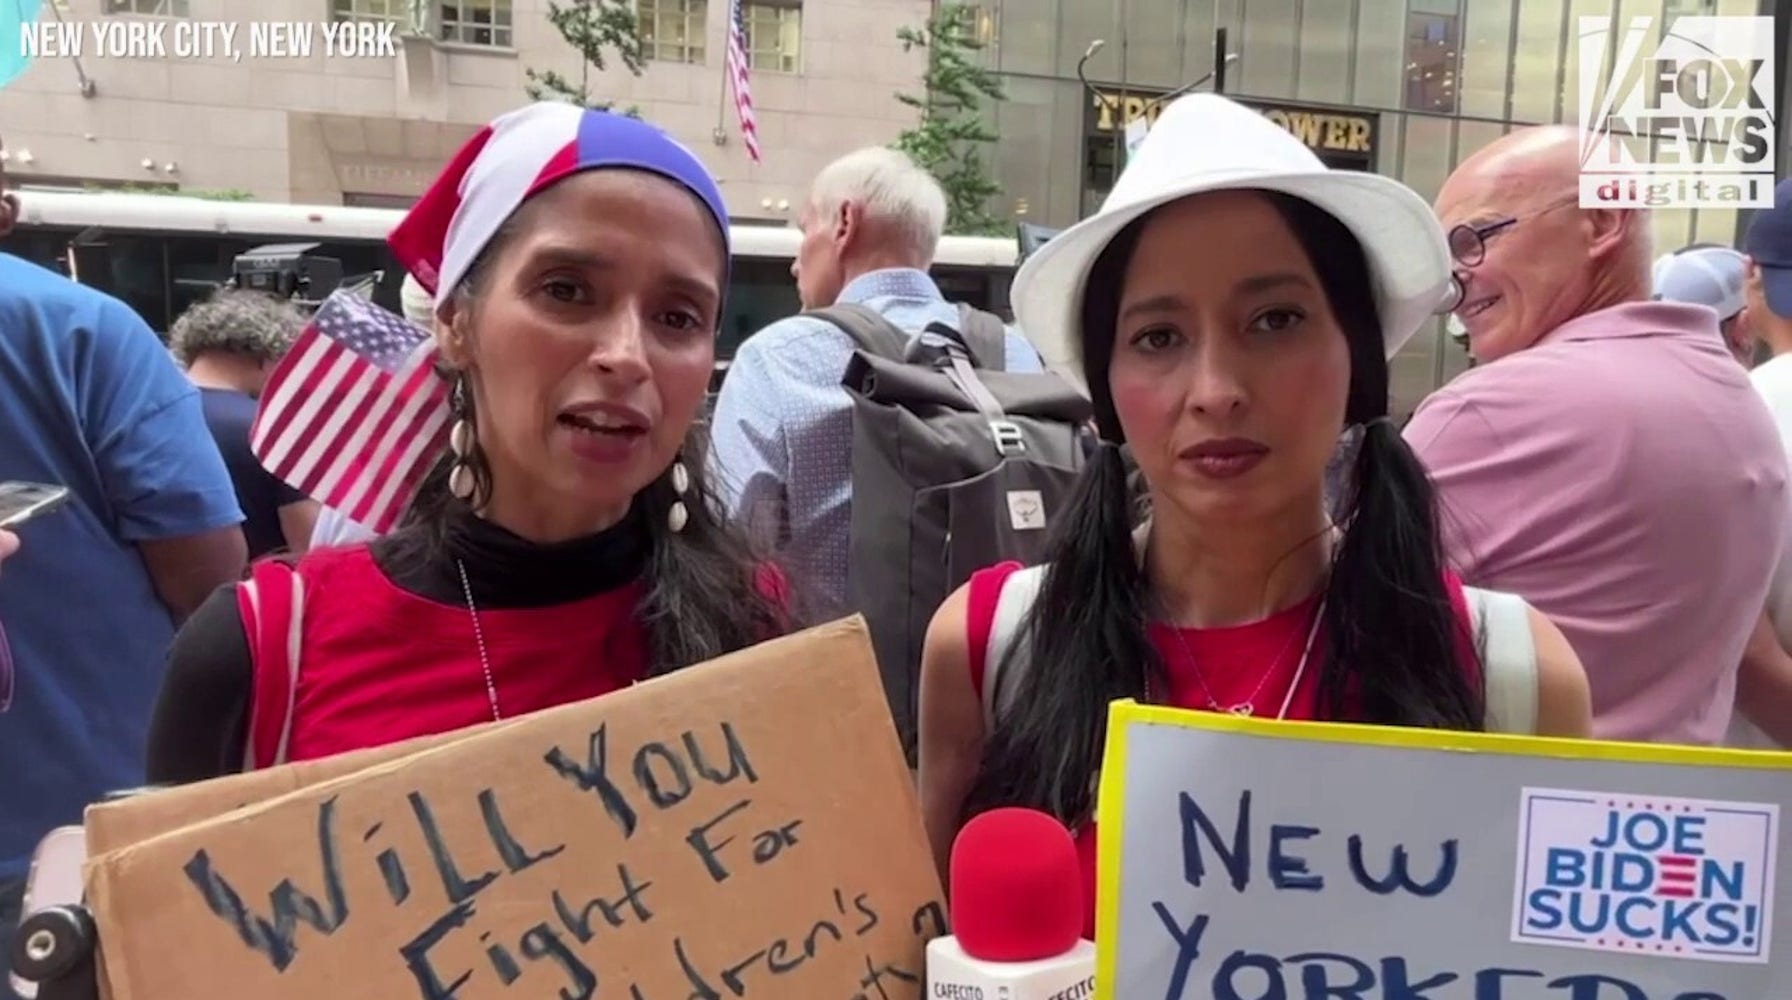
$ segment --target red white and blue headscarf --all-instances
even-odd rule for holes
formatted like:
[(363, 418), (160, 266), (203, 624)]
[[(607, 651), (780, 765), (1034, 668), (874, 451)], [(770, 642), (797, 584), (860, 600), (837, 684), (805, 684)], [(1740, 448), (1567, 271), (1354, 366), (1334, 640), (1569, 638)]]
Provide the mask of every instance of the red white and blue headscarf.
[[(323, 504), (378, 533), (396, 527), (427, 473), (445, 453), (450, 422), (447, 385), (435, 372), (437, 349), (430, 331), (391, 314), (354, 293), (338, 292), (324, 303), (267, 384), (251, 436), (252, 449), (269, 472)], [(689, 150), (644, 121), (559, 103), (537, 103), (500, 117), (470, 140), (387, 239), (393, 252), (441, 308), (504, 222), (527, 200), (574, 173), (600, 169), (632, 169), (656, 174), (684, 186), (704, 204), (718, 229), (727, 261), (729, 216), (713, 178)]]
[(560, 103), (537, 103), (498, 118), (468, 142), (390, 236), (388, 243), (405, 266), (434, 296), (439, 309), (498, 229), (525, 201), (572, 174), (592, 169), (633, 169), (658, 174), (682, 185), (705, 203), (727, 246), (728, 216), (720, 191), (700, 161), (687, 149), (644, 121)]

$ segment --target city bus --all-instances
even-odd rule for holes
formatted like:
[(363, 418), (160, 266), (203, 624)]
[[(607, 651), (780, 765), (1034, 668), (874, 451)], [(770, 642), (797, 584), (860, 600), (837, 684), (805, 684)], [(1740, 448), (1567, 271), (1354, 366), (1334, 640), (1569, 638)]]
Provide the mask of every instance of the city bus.
[[(3, 249), (102, 289), (128, 303), (163, 337), (186, 306), (204, 297), (231, 276), (234, 259), (251, 249), (272, 244), (317, 244), (316, 255), (340, 260), (344, 276), (372, 275), (375, 300), (397, 312), (403, 273), (383, 241), (404, 213), (395, 209), (211, 200), (163, 194), (35, 189), (20, 189), (20, 219)], [(763, 326), (800, 310), (790, 267), (800, 243), (800, 232), (788, 226), (738, 225), (731, 227), (733, 254), (731, 281), (717, 354), (722, 369), (742, 339)], [(1010, 318), (1009, 286), (1017, 261), (1018, 244), (1015, 238), (945, 237), (938, 248), (933, 274), (947, 297)]]

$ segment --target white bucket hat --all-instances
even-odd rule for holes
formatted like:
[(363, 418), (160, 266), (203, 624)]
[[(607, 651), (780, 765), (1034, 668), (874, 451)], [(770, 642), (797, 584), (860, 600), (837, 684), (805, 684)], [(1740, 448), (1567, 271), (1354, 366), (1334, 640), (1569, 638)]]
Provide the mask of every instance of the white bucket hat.
[(1446, 238), (1429, 204), (1404, 184), (1375, 174), (1329, 170), (1308, 147), (1261, 114), (1217, 95), (1197, 94), (1178, 99), (1166, 108), (1124, 170), (1099, 212), (1047, 242), (1018, 269), (1011, 295), (1018, 324), (1049, 366), (1087, 394), (1081, 359), (1079, 329), (1084, 291), (1094, 261), (1126, 226), (1156, 207), (1199, 193), (1232, 188), (1278, 191), (1305, 200), (1334, 216), (1356, 236), (1367, 258), (1387, 356), (1391, 358), (1424, 322), (1456, 299)]

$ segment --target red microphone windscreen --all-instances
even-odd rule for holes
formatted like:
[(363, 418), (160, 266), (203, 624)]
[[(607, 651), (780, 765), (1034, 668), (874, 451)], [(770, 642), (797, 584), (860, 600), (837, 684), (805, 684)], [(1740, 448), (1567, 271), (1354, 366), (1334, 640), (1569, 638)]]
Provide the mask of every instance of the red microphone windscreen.
[(965, 825), (954, 842), (950, 863), (950, 901), (952, 930), (962, 948), (973, 959), (998, 962), (1023, 962), (1055, 957), (1070, 951), (1079, 940), (1084, 922), (1084, 890), (1075, 842), (1063, 823), (1040, 811), (1006, 807), (980, 814)]

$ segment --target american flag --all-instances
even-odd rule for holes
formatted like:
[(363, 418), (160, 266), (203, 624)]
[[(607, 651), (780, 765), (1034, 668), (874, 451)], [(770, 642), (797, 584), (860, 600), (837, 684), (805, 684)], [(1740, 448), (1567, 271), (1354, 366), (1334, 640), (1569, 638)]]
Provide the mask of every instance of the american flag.
[(756, 163), (762, 159), (757, 133), (756, 117), (751, 92), (750, 68), (747, 53), (746, 27), (743, 0), (730, 0), (730, 27), (726, 60), (726, 70), (730, 79), (744, 144), (749, 157)]
[(370, 530), (383, 533), (396, 526), (430, 468), (446, 446), (448, 424), (447, 385), (434, 371), (435, 343), (427, 331), (351, 292), (338, 291), (323, 303), (268, 382), (251, 435), (251, 449), (270, 473)]

